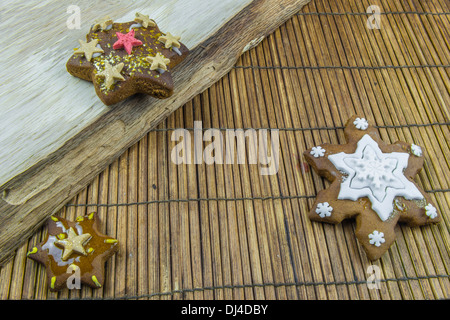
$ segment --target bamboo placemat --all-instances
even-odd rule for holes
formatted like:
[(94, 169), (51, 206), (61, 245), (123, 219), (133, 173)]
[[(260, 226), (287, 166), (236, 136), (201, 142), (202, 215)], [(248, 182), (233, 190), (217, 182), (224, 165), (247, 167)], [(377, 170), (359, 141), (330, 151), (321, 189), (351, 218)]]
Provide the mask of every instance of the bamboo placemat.
[[(178, 110), (134, 145), (58, 213), (69, 220), (93, 211), (99, 212), (103, 232), (121, 241), (120, 250), (107, 264), (105, 285), (99, 289), (64, 290), (58, 293), (48, 292), (44, 267), (26, 258), (26, 252), (46, 236), (44, 227), (17, 250), (13, 259), (0, 269), (0, 299), (361, 299), (437, 299), (450, 297), (450, 168), (449, 164), (450, 118), (450, 3), (445, 0), (428, 1), (314, 0), (255, 48), (243, 54), (233, 69), (217, 83)], [(387, 253), (377, 262), (368, 261), (355, 237), (353, 220), (334, 225), (311, 222), (305, 217), (318, 191), (329, 184), (311, 171), (302, 158), (303, 151), (319, 143), (344, 143), (343, 125), (352, 114), (363, 115), (378, 127), (382, 139), (391, 143), (400, 140), (420, 145), (426, 150), (424, 167), (416, 181), (431, 194), (443, 218), (442, 224), (417, 228), (396, 226), (397, 240)], [(193, 133), (194, 121), (202, 121), (203, 129), (279, 129), (280, 161), (277, 175), (260, 176), (258, 164), (174, 164), (170, 154), (178, 142), (170, 140), (175, 128), (185, 128)], [(374, 16), (365, 12), (370, 5), (380, 6), (380, 29), (368, 29), (367, 20)], [(367, 282), (371, 265), (380, 272), (379, 289), (371, 289)]]

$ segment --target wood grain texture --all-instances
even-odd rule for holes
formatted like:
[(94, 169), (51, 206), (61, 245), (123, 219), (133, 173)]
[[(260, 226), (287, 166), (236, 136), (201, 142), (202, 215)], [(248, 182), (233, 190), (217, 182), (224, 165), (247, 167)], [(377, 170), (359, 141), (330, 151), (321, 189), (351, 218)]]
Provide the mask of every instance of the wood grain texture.
[[(243, 51), (248, 49), (303, 7), (309, 1), (280, 0), (256, 0), (244, 7), (234, 6), (227, 18), (216, 19), (225, 25), (211, 28), (204, 41), (194, 47), (188, 42), (192, 50), (188, 58), (175, 69), (174, 80), (176, 92), (171, 98), (164, 100), (156, 100), (149, 97), (137, 96), (115, 106), (94, 114), (90, 119), (78, 127), (75, 135), (64, 141), (64, 144), (41, 159), (34, 165), (1, 186), (0, 217), (2, 223), (0, 227), (0, 264), (4, 263), (22, 241), (41, 225), (46, 218), (57, 211), (66, 202), (84, 187), (109, 164), (122, 154), (127, 148), (142, 137), (153, 127), (179, 107), (210, 86), (229, 71)], [(84, 94), (91, 94), (93, 87), (86, 86)], [(76, 103), (71, 105), (67, 104), (67, 109), (76, 108)], [(40, 96), (36, 103), (43, 103), (44, 97)], [(163, 23), (160, 29), (165, 30)], [(47, 62), (46, 67), (52, 67)], [(75, 102), (75, 96), (70, 97)]]

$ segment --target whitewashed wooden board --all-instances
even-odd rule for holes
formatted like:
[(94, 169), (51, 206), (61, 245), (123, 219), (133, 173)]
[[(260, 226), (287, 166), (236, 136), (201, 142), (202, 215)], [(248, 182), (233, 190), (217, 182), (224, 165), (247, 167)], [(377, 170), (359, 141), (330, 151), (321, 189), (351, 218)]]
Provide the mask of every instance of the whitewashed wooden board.
[[(0, 50), (0, 190), (0, 266), (18, 246), (52, 214), (58, 210), (128, 147), (133, 144), (172, 112), (220, 79), (233, 65), (241, 53), (251, 47), (302, 8), (310, 0), (219, 0), (89, 1), (60, 1), (54, 0), (22, 1), (2, 1), (0, 16), (1, 45)], [(118, 22), (133, 21), (136, 12), (147, 14), (156, 21), (161, 31), (182, 36), (181, 41), (192, 51), (187, 59), (174, 70), (175, 93), (170, 99), (162, 100), (141, 96), (107, 107), (96, 96), (92, 83), (73, 77), (66, 72), (65, 65), (78, 43), (77, 39), (84, 39), (95, 19), (108, 15)], [(80, 11), (80, 29), (70, 29), (67, 24), (78, 7)]]

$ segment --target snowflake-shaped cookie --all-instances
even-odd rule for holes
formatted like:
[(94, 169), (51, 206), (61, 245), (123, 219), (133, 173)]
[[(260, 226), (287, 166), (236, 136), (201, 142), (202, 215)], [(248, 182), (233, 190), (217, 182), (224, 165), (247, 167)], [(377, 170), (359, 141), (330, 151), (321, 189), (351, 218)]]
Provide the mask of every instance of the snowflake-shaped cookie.
[[(315, 203), (309, 213), (310, 220), (334, 223), (339, 223), (345, 218), (356, 218), (356, 236), (371, 260), (379, 259), (395, 240), (394, 228), (397, 222), (404, 222), (411, 226), (423, 225), (440, 221), (440, 217), (429, 195), (420, 188), (414, 181), (415, 176), (423, 166), (424, 161), (423, 157), (414, 155), (410, 144), (399, 142), (392, 144), (386, 144), (380, 138), (376, 129), (369, 125), (365, 119), (360, 117), (352, 117), (347, 123), (344, 131), (347, 143), (341, 145), (323, 144), (305, 151), (304, 155), (307, 161), (316, 172), (330, 181), (331, 185), (326, 189), (319, 192)], [(321, 149), (327, 150), (323, 156), (316, 156)], [(329, 203), (333, 203), (333, 209), (327, 208)]]

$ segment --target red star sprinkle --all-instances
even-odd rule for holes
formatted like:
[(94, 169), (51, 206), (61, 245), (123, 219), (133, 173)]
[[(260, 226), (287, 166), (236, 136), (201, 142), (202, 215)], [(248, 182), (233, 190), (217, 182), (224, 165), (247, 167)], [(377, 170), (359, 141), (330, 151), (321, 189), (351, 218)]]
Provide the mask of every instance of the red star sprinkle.
[(143, 44), (142, 42), (134, 37), (135, 33), (134, 29), (131, 29), (127, 34), (123, 34), (119, 32), (116, 32), (118, 39), (113, 45), (113, 49), (116, 49), (114, 50), (125, 48), (128, 54), (131, 54), (133, 46), (138, 46)]

